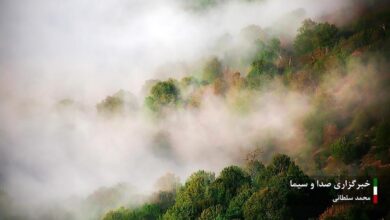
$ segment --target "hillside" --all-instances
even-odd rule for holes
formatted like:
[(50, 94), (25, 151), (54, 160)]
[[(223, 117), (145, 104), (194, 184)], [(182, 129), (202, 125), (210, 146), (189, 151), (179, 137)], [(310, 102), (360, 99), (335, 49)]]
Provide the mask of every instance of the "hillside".
[[(212, 58), (204, 64), (202, 71), (180, 79), (171, 79), (156, 82), (151, 86), (144, 102), (145, 106), (155, 118), (167, 117), (173, 111), (188, 111), (201, 108), (204, 97), (211, 93), (228, 103), (230, 110), (239, 115), (253, 112), (256, 97), (268, 92), (276, 92), (275, 87), (286, 95), (291, 92), (307, 95), (311, 108), (299, 122), (303, 132), (304, 141), (299, 140), (299, 151), (287, 151), (283, 148), (272, 147), (284, 144), (276, 135), (269, 138), (268, 146), (257, 146), (261, 153), (250, 154), (239, 166), (230, 166), (223, 169), (219, 175), (203, 170), (193, 173), (183, 184), (168, 191), (159, 191), (150, 202), (135, 209), (121, 208), (107, 213), (103, 220), (126, 219), (310, 219), (377, 219), (390, 217), (388, 195), (390, 160), (390, 126), (389, 109), (390, 103), (389, 90), (390, 12), (388, 8), (365, 11), (358, 19), (339, 27), (329, 23), (315, 22), (309, 19), (304, 21), (292, 43), (284, 43), (276, 36), (268, 36), (255, 39), (256, 52), (252, 58), (247, 72), (236, 72), (224, 58)], [(366, 204), (332, 204), (330, 191), (302, 193), (288, 187), (290, 179), (306, 181), (317, 176), (339, 176), (341, 175), (370, 178), (379, 177), (384, 195), (379, 205)], [(278, 149), (292, 156), (278, 155), (272, 156)], [(263, 164), (263, 160), (270, 161), (267, 166)]]

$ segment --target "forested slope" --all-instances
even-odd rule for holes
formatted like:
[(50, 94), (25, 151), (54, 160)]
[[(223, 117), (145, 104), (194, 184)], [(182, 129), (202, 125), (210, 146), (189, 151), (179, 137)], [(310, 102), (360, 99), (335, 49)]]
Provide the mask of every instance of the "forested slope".
[[(207, 171), (199, 171), (192, 174), (183, 185), (176, 185), (169, 190), (157, 192), (146, 205), (136, 208), (122, 208), (105, 213), (104, 220), (153, 219), (307, 219), (311, 218), (330, 219), (376, 219), (390, 217), (389, 189), (390, 151), (389, 73), (390, 45), (390, 9), (385, 7), (378, 9), (369, 9), (352, 22), (339, 27), (325, 22), (315, 22), (309, 19), (304, 21), (292, 43), (284, 42), (275, 35), (264, 33), (260, 36), (257, 28), (250, 29), (257, 38), (254, 42), (256, 53), (249, 59), (248, 72), (236, 72), (223, 58), (211, 57), (201, 70), (181, 79), (169, 79), (165, 81), (155, 81), (148, 87), (144, 105), (151, 117), (157, 119), (163, 117), (173, 110), (184, 111), (200, 108), (204, 94), (211, 93), (224, 99), (238, 115), (252, 111), (252, 98), (271, 89), (275, 82), (282, 84), (284, 89), (298, 93), (308, 94), (311, 108), (300, 125), (304, 132), (305, 146), (300, 146), (300, 153), (294, 153), (291, 157), (272, 151), (272, 159), (264, 165), (262, 153), (253, 153), (239, 166), (228, 166), (217, 175)], [(341, 175), (369, 178), (379, 177), (382, 195), (378, 206), (370, 203), (336, 204), (331, 203), (332, 192), (328, 190), (309, 192), (303, 192), (289, 187), (290, 179), (301, 181), (312, 181), (315, 176), (339, 176)], [(119, 96), (110, 98), (98, 105), (99, 110), (108, 109), (119, 109), (125, 102)], [(248, 61), (247, 57), (241, 61), (244, 65)], [(276, 140), (271, 145), (279, 144)]]

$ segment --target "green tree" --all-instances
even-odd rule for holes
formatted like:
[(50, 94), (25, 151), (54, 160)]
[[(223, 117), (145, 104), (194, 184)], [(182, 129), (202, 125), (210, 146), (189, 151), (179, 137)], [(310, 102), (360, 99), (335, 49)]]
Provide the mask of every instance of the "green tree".
[(123, 91), (125, 90), (121, 90), (111, 96), (107, 96), (104, 100), (97, 104), (96, 107), (98, 112), (104, 114), (111, 114), (124, 113), (129, 110), (134, 110), (136, 107), (136, 98), (129, 92)]
[(247, 162), (246, 169), (252, 179), (261, 172), (265, 170), (265, 168), (264, 164), (257, 160), (251, 160)]
[[(245, 219), (283, 219), (287, 216), (293, 219), (306, 219), (314, 217), (321, 213), (326, 206), (328, 201), (331, 201), (328, 197), (328, 192), (323, 191), (319, 192), (315, 191), (295, 189), (290, 187), (290, 181), (301, 183), (307, 183), (312, 181), (288, 156), (281, 154), (276, 154), (273, 158), (270, 164), (265, 169), (260, 166), (255, 166), (259, 168), (257, 173), (254, 173), (254, 185), (256, 188), (257, 192), (252, 195), (244, 205), (244, 215)], [(316, 207), (309, 203), (309, 201), (316, 201)]]
[(225, 219), (225, 218), (223, 214), (223, 206), (221, 205), (215, 205), (217, 206), (212, 206), (202, 211), (201, 216), (200, 214), (199, 220), (221, 220)]
[(258, 191), (251, 196), (245, 204), (243, 209), (244, 219), (251, 220), (260, 220), (265, 219), (269, 220), (276, 219), (286, 219), (290, 214), (290, 209), (286, 206), (287, 202), (287, 198), (284, 192), (273, 189), (266, 188)]
[(108, 212), (103, 218), (103, 220), (141, 220), (139, 219), (146, 220), (154, 220), (160, 218), (162, 214), (160, 209), (158, 205), (152, 204), (146, 204), (134, 210), (133, 210), (122, 207), (116, 210)]
[(177, 195), (175, 204), (164, 214), (164, 219), (194, 219), (200, 216), (203, 210), (207, 208), (212, 205), (212, 202), (209, 194), (209, 190), (210, 186), (215, 179), (215, 177), (213, 173), (203, 171), (199, 171), (191, 175), (183, 187), (179, 190)]
[(243, 185), (238, 191), (237, 195), (231, 199), (227, 208), (226, 213), (226, 217), (229, 219), (242, 219), (244, 218), (243, 213), (243, 207), (245, 203), (250, 197), (252, 194), (252, 187), (249, 185)]
[(278, 73), (278, 69), (275, 64), (276, 60), (280, 55), (280, 41), (277, 39), (273, 39), (267, 43), (260, 41), (257, 43), (258, 51), (253, 62), (252, 61), (251, 69), (246, 78), (247, 85), (251, 88), (258, 88), (260, 87), (270, 80), (272, 76), (276, 75)]
[(304, 55), (312, 52), (318, 48), (326, 48), (330, 49), (332, 47), (338, 42), (339, 38), (339, 32), (336, 26), (328, 23), (317, 23), (309, 19), (308, 19), (303, 22), (303, 25), (299, 28), (298, 33), (294, 42), (294, 46), (295, 50), (298, 55)]
[(249, 175), (238, 166), (230, 166), (223, 169), (221, 173), (217, 179), (213, 182), (210, 188), (210, 192), (212, 197), (216, 204), (221, 204), (227, 206), (232, 198), (237, 195), (240, 189), (244, 185), (250, 185), (250, 179)]
[(361, 141), (357, 138), (353, 140), (347, 136), (343, 136), (331, 144), (330, 149), (333, 156), (347, 164), (349, 164), (353, 162), (355, 162), (361, 158), (369, 149), (368, 143)]
[(165, 106), (174, 105), (178, 104), (178, 102), (180, 98), (180, 91), (175, 80), (171, 79), (169, 79), (169, 80), (156, 83), (151, 89), (150, 94), (147, 98), (146, 96), (145, 102), (146, 106), (150, 109), (154, 111), (158, 111), (161, 107)]

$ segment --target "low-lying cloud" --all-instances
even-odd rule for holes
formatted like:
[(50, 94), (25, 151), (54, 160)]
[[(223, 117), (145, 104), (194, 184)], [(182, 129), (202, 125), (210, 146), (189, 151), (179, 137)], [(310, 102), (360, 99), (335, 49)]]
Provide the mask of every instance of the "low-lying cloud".
[[(61, 2), (45, 0), (26, 2), (1, 1), (1, 11), (0, 28), (4, 34), (0, 37), (0, 122), (0, 192), (4, 192), (15, 207), (14, 213), (40, 219), (49, 205), (58, 204), (62, 208), (74, 210), (64, 205), (71, 198), (84, 198), (100, 187), (113, 186), (119, 183), (130, 183), (137, 195), (147, 194), (154, 190), (154, 183), (157, 178), (169, 172), (175, 173), (183, 180), (193, 171), (205, 169), (217, 172), (226, 165), (242, 163), (246, 154), (257, 146), (267, 149), (267, 144), (277, 142), (278, 151), (295, 154), (305, 142), (300, 124), (307, 113), (311, 110), (310, 95), (291, 91), (286, 88), (277, 80), (271, 83), (268, 91), (256, 95), (247, 113), (243, 115), (235, 112), (230, 103), (218, 96), (206, 93), (203, 97), (201, 107), (188, 110), (179, 109), (169, 112), (165, 118), (157, 121), (150, 120), (142, 110), (143, 97), (139, 93), (146, 79), (185, 76), (187, 68), (176, 68), (176, 63), (192, 64), (212, 55), (222, 56), (228, 51), (240, 54), (239, 45), (217, 47), (220, 40), (227, 35), (237, 39), (243, 29), (251, 24), (270, 29), (271, 33), (282, 33), (291, 38), (302, 20), (307, 17), (315, 18), (348, 5), (349, 1), (319, 1), (299, 0), (286, 2), (281, 0), (269, 1), (233, 1), (199, 12), (188, 10), (179, 2), (173, 0), (163, 1), (69, 1)], [(109, 119), (99, 116), (95, 107), (96, 102), (122, 88), (128, 90), (137, 95), (139, 108), (128, 115)], [(55, 103), (64, 98), (71, 98), (77, 103), (67, 108), (57, 108)], [(288, 23), (290, 16), (295, 16), (288, 30), (273, 29), (271, 25)], [(40, 207), (43, 213), (33, 211)]]

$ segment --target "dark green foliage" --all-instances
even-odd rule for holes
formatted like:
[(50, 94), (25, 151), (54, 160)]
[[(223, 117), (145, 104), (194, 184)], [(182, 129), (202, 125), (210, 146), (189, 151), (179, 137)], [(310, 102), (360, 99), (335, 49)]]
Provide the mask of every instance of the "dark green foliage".
[(177, 104), (180, 98), (180, 91), (175, 80), (170, 79), (166, 81), (159, 82), (152, 87), (150, 93), (150, 94), (145, 100), (145, 105), (150, 109), (154, 111), (158, 111), (161, 107), (168, 106), (173, 106)]
[(215, 178), (213, 173), (203, 171), (199, 171), (191, 175), (186, 182), (184, 186), (179, 189), (174, 200), (171, 196), (175, 194), (159, 194), (158, 201), (133, 210), (122, 208), (118, 210), (107, 213), (104, 220), (125, 219), (193, 219), (284, 219), (306, 219), (316, 217), (325, 210), (331, 200), (327, 190), (301, 190), (290, 187), (290, 180), (300, 183), (311, 182), (312, 180), (302, 172), (298, 166), (287, 156), (279, 154), (274, 156), (270, 164), (266, 166), (255, 160), (251, 161), (247, 168), (250, 172), (250, 175), (239, 167), (235, 166), (230, 166), (223, 169), (219, 176)]
[(286, 217), (290, 216), (290, 209), (286, 206), (287, 202), (286, 197), (283, 192), (272, 189), (265, 188), (258, 191), (253, 194), (244, 205), (243, 214), (244, 212), (244, 218), (249, 220), (275, 219), (286, 219)]
[(275, 64), (276, 60), (280, 55), (280, 41), (277, 39), (272, 39), (270, 42), (266, 43), (259, 41), (257, 47), (258, 47), (258, 51), (253, 62), (251, 66), (251, 70), (248, 74), (246, 78), (247, 85), (251, 88), (259, 88), (270, 80), (272, 76), (276, 75), (278, 73), (278, 69)]
[[(253, 179), (256, 185), (260, 188), (266, 187), (270, 185), (276, 186), (282, 181), (287, 179), (284, 177), (294, 178), (297, 180), (307, 180), (307, 177), (299, 168), (288, 156), (281, 154), (276, 154), (273, 158), (271, 163), (264, 169), (259, 169), (258, 173), (255, 174)], [(286, 181), (286, 186), (289, 185)], [(271, 184), (276, 183), (278, 184)]]
[(265, 170), (265, 166), (260, 161), (256, 160), (250, 160), (247, 165), (246, 169), (252, 179), (253, 180), (257, 175)]
[(153, 86), (151, 90), (151, 94), (152, 98), (156, 101), (156, 103), (161, 105), (165, 105), (177, 102), (179, 98), (179, 91), (174, 80), (170, 80), (166, 81), (160, 82)]
[[(293, 219), (306, 219), (310, 217), (316, 216), (324, 210), (329, 200), (327, 191), (318, 192), (292, 189), (289, 185), (291, 179), (295, 182), (311, 182), (310, 178), (304, 174), (296, 164), (286, 155), (275, 155), (272, 161), (265, 169), (260, 168), (254, 179), (257, 192), (253, 194), (244, 207), (244, 217), (250, 219), (283, 219), (287, 216), (289, 216)], [(314, 205), (308, 201), (316, 201), (316, 205)], [(274, 198), (273, 201), (270, 197)], [(271, 201), (265, 202), (270, 199)]]
[(352, 140), (350, 138), (346, 137), (342, 137), (338, 139), (333, 143), (332, 143), (330, 147), (332, 155), (336, 158), (342, 161), (347, 164), (354, 162), (355, 162), (361, 158), (367, 152), (369, 148), (368, 143), (358, 139)]
[(302, 27), (297, 31), (299, 32), (295, 39), (294, 44), (295, 52), (299, 55), (304, 55), (312, 52), (317, 49), (322, 48), (329, 49), (333, 47), (337, 43), (339, 39), (339, 32), (335, 25), (327, 23), (317, 23), (309, 19), (304, 21)]
[(281, 50), (280, 41), (279, 39), (274, 38), (269, 41), (270, 42), (265, 43), (262, 41), (258, 41), (257, 46), (258, 47), (257, 49), (258, 51), (255, 56), (255, 60), (262, 60), (268, 63), (272, 63), (273, 62), (277, 59), (280, 54)]
[(170, 207), (174, 204), (175, 200), (175, 195), (176, 195), (175, 191), (161, 191), (155, 195), (152, 202), (144, 204), (140, 207), (133, 209), (126, 208), (122, 207), (116, 210), (111, 211), (106, 214), (103, 219), (104, 220), (149, 220), (161, 219), (163, 215), (167, 210)]
[[(306, 218), (320, 213), (325, 208), (322, 206), (317, 206), (317, 210), (307, 206), (307, 202), (310, 196), (314, 196), (321, 201), (322, 198), (316, 195), (303, 192), (299, 192), (290, 188), (289, 183), (290, 179), (297, 181), (309, 181), (308, 177), (285, 155), (276, 155), (273, 159), (269, 166), (265, 167), (259, 162), (252, 161), (250, 168), (252, 174), (250, 175), (237, 166), (232, 166), (225, 168), (215, 180), (213, 175), (204, 171), (200, 171), (192, 175), (178, 194), (176, 198), (176, 202), (167, 212), (164, 216), (164, 219), (194, 219), (200, 217), (203, 219), (227, 219), (239, 218), (252, 219), (279, 219), (288, 213), (292, 216), (298, 218)], [(306, 212), (301, 212), (306, 208)], [(262, 183), (256, 183), (257, 180)]]
[(223, 206), (219, 205), (215, 205), (217, 206), (212, 206), (202, 211), (201, 216), (200, 214), (199, 220), (222, 220), (226, 218), (223, 215)]
[(153, 202), (153, 204), (157, 205), (160, 208), (161, 212), (162, 213), (163, 213), (175, 203), (176, 191), (162, 191), (160, 192), (159, 192)]
[(376, 130), (375, 138), (375, 142), (378, 146), (383, 147), (390, 147), (390, 124), (388, 121), (385, 121), (381, 122)]
[(267, 168), (271, 173), (271, 174), (275, 175), (289, 171), (289, 168), (294, 165), (289, 157), (285, 155), (279, 155), (281, 154), (274, 156), (272, 162)]
[(231, 199), (226, 211), (226, 217), (230, 219), (236, 219), (234, 218), (242, 219), (243, 217), (243, 207), (245, 203), (253, 193), (252, 187), (251, 187), (248, 185), (243, 185), (239, 190), (236, 196)]
[(162, 214), (160, 209), (157, 205), (151, 204), (146, 204), (141, 207), (137, 209), (134, 210), (128, 209), (121, 207), (120, 209), (113, 211), (108, 212), (104, 217), (103, 220), (141, 220), (139, 219), (146, 220), (153, 220), (158, 219), (161, 215)]
[(353, 147), (349, 140), (345, 137), (343, 137), (335, 141), (331, 146), (331, 152), (334, 157), (341, 160), (346, 163), (351, 163), (354, 159), (355, 156), (353, 154)]
[(193, 219), (200, 216), (201, 212), (205, 209), (211, 205), (211, 199), (209, 194), (209, 190), (211, 183), (215, 180), (214, 174), (203, 171), (198, 171), (190, 176), (183, 188), (180, 189), (177, 195), (176, 199), (176, 203), (168, 210), (164, 216), (164, 219)]
[(249, 175), (244, 172), (240, 167), (235, 166), (231, 166), (222, 170), (220, 175), (212, 184), (210, 188), (210, 194), (212, 198), (216, 204), (221, 204), (227, 206), (229, 201), (235, 196), (237, 195), (239, 191), (242, 186), (250, 184), (250, 180)]

